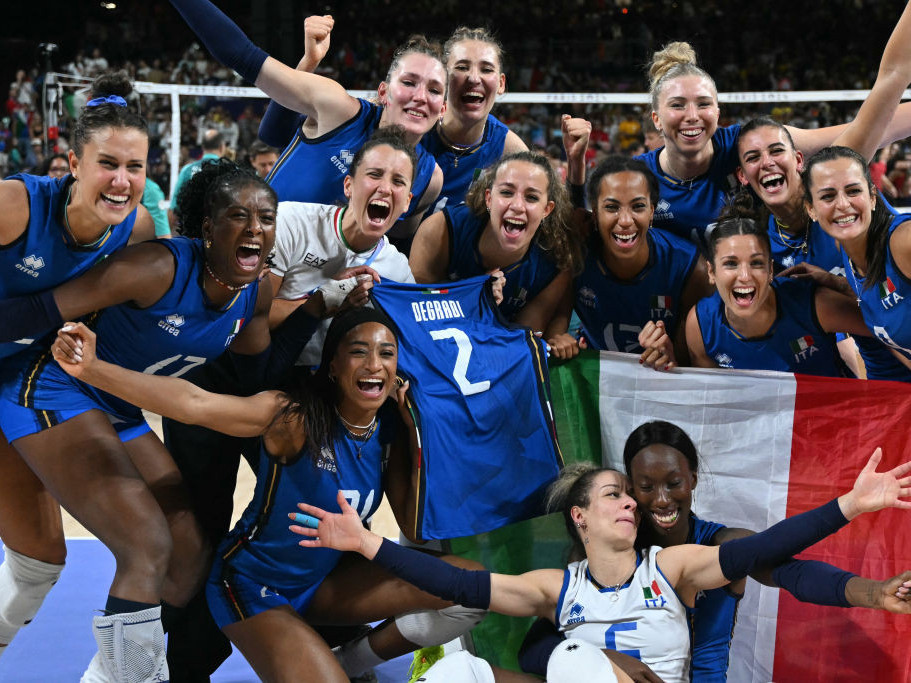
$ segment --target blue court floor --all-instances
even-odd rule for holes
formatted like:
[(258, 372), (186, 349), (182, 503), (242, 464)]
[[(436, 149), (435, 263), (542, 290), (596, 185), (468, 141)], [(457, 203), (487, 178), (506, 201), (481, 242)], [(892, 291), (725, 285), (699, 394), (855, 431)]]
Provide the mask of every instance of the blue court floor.
[[(0, 681), (7, 683), (65, 683), (78, 681), (96, 649), (91, 629), (91, 619), (104, 604), (114, 569), (114, 559), (99, 541), (92, 539), (69, 539), (67, 565), (57, 585), (53, 588), (32, 624), (22, 630), (0, 659)], [(213, 683), (254, 683), (258, 680), (241, 655), (235, 652), (212, 677)], [(412, 658), (408, 655), (386, 663), (375, 670), (380, 683), (398, 683), (407, 680), (407, 670)]]

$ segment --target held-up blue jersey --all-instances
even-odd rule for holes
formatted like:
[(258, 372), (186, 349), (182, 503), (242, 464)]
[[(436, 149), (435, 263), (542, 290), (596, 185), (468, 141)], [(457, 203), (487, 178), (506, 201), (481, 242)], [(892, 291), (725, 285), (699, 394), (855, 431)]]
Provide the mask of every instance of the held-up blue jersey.
[(816, 286), (811, 281), (776, 277), (771, 283), (776, 295), (777, 317), (767, 334), (758, 338), (743, 338), (727, 324), (724, 304), (717, 291), (711, 296), (703, 299), (695, 305), (706, 353), (721, 367), (743, 369), (770, 370), (822, 376), (843, 376), (847, 374), (837, 350), (834, 335), (823, 331), (817, 318), (814, 301)]
[(594, 349), (638, 353), (642, 351), (638, 341), (638, 334), (648, 321), (664, 321), (669, 336), (673, 337), (680, 322), (680, 306), (682, 291), (699, 258), (696, 247), (692, 243), (653, 227), (646, 233), (649, 249), (649, 261), (645, 268), (632, 280), (617, 279), (601, 259), (602, 241), (597, 231), (592, 233), (583, 271), (574, 282), (575, 299), (574, 308), (582, 323), (585, 335)]
[(383, 494), (382, 478), (390, 444), (393, 440), (397, 415), (392, 411), (380, 411), (376, 430), (367, 441), (356, 440), (349, 436), (342, 425), (336, 421), (336, 435), (333, 441), (334, 454), (324, 447), (315, 464), (306, 446), (294, 462), (282, 463), (262, 446), (253, 498), (238, 522), (219, 547), (218, 556), (235, 570), (277, 591), (305, 588), (321, 581), (337, 564), (343, 553), (329, 548), (302, 548), (296, 543), (300, 538), (289, 531), (288, 512), (298, 512), (297, 504), (302, 501), (330, 511), (339, 511), (336, 494), (342, 489), (349, 503), (364, 521), (369, 521), (380, 504)]
[[(726, 681), (731, 641), (736, 618), (737, 609), (742, 595), (734, 595), (725, 587), (700, 592), (697, 596), (694, 608), (687, 608), (692, 636), (692, 649), (691, 674), (693, 683), (722, 683)], [(705, 521), (691, 514), (690, 534), (686, 542), (707, 546), (714, 545), (712, 540), (716, 533), (726, 527), (720, 523)]]
[(422, 147), (434, 157), (444, 176), (444, 183), (437, 201), (426, 215), (441, 210), (447, 206), (455, 206), (463, 202), (471, 184), (484, 169), (502, 156), (506, 137), (509, 131), (508, 127), (489, 113), (482, 138), (478, 145), (464, 151), (457, 152), (443, 140), (439, 131), (439, 124), (424, 135), (419, 146)]
[(728, 198), (738, 186), (733, 174), (739, 163), (737, 145), (741, 126), (736, 124), (731, 126), (718, 128), (712, 138), (714, 153), (709, 170), (705, 175), (685, 182), (667, 175), (657, 163), (660, 149), (635, 157), (644, 161), (659, 180), (660, 198), (654, 214), (653, 225), (704, 247), (706, 243), (705, 236), (708, 227), (715, 223)]
[[(810, 221), (805, 252), (802, 239), (790, 238), (784, 239), (776, 227), (774, 216), (770, 215), (768, 228), (772, 252), (773, 265), (776, 272), (804, 262), (818, 266), (838, 276), (845, 276), (844, 255), (834, 239), (826, 233), (816, 221)], [(911, 382), (911, 371), (894, 357), (884, 344), (874, 338), (853, 336), (864, 363), (867, 379), (891, 380)]]
[[(62, 221), (67, 192), (72, 179), (70, 175), (60, 179), (18, 173), (8, 179), (23, 181), (28, 194), (30, 215), (27, 229), (17, 240), (0, 248), (0, 298), (10, 298), (34, 293), (50, 289), (87, 271), (91, 266), (128, 244), (136, 216), (136, 209), (121, 223), (111, 227), (98, 244), (91, 247), (78, 247), (67, 233)], [(27, 348), (28, 341), (0, 343), (0, 358), (5, 358)]]
[(414, 527), (417, 538), (442, 539), (481, 533), (540, 514), (543, 493), (563, 465), (552, 418), (546, 358), (542, 342), (527, 329), (505, 327), (490, 297), (486, 275), (459, 282), (435, 285), (403, 284), (385, 280), (371, 290), (375, 302), (398, 327), (398, 375), (409, 381), (408, 406), (416, 424), (420, 441), (418, 507)]
[[(224, 308), (217, 309), (208, 305), (201, 283), (205, 260), (201, 241), (179, 237), (158, 242), (174, 254), (176, 268), (171, 288), (157, 302), (144, 309), (125, 303), (104, 309), (91, 324), (97, 335), (97, 357), (129, 369), (150, 374), (178, 376), (222, 353), (253, 315), (258, 291), (258, 280), (239, 292)], [(37, 349), (15, 382), (4, 386), (4, 397), (22, 406), (37, 410), (60, 410), (97, 408), (125, 421), (141, 421), (141, 412), (137, 407), (68, 376), (52, 358), (49, 350)]]
[[(847, 253), (843, 254), (845, 270), (849, 283), (859, 299), (862, 315), (868, 327), (880, 341), (896, 350), (904, 356), (911, 359), (911, 318), (908, 314), (908, 306), (902, 302), (911, 295), (911, 283), (901, 272), (896, 265), (891, 252), (891, 248), (887, 246), (885, 265), (885, 279), (864, 288), (867, 279), (856, 274)], [(889, 231), (890, 238), (895, 229), (905, 221), (911, 220), (911, 215), (894, 213)]]
[[(343, 188), (343, 183), (356, 152), (367, 142), (378, 127), (383, 110), (382, 106), (360, 99), (360, 112), (336, 128), (316, 138), (309, 138), (303, 135), (302, 129), (298, 129), (293, 139), (281, 154), (266, 179), (276, 192), (281, 201), (293, 201), (324, 204), (347, 203)], [(432, 156), (417, 146), (418, 165), (414, 170), (412, 190), (413, 198), (402, 218), (411, 217), (419, 204), (435, 170), (435, 162)]]
[[(517, 262), (501, 269), (506, 279), (503, 289), (503, 300), (499, 306), (500, 313), (508, 320), (513, 320), (522, 308), (539, 294), (559, 274), (556, 265), (533, 240), (525, 256)], [(454, 281), (481, 275), (487, 272), (478, 249), (479, 240), (488, 218), (475, 216), (470, 208), (464, 205), (444, 208), (443, 213), (447, 223), (449, 235), (450, 254), (448, 268), (448, 277)]]

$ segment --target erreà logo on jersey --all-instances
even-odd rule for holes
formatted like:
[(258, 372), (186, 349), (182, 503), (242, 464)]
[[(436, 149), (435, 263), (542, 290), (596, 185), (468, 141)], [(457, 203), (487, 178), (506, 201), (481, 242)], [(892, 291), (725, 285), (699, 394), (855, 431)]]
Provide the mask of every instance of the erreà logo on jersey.
[(883, 307), (887, 310), (891, 308), (904, 298), (897, 293), (895, 285), (888, 276), (884, 281), (879, 284), (879, 294)]
[(574, 603), (570, 610), (568, 619), (567, 620), (567, 625), (581, 623), (585, 622), (585, 617), (582, 613), (585, 607), (579, 603)]
[(723, 353), (715, 354), (715, 361), (718, 363), (719, 367), (726, 368), (732, 368), (732, 358), (727, 354)]
[(39, 276), (38, 270), (44, 267), (45, 263), (44, 259), (41, 257), (33, 254), (23, 258), (21, 265), (20, 263), (15, 264), (15, 268), (35, 278)]
[(354, 158), (354, 154), (348, 149), (341, 149), (337, 155), (333, 155), (330, 159), (331, 161), (341, 173), (346, 174), (348, 173), (348, 169)]
[(594, 290), (586, 286), (582, 286), (577, 293), (577, 301), (581, 305), (592, 308), (596, 308), (598, 299)]
[(655, 218), (666, 219), (673, 219), (675, 215), (670, 211), (671, 205), (666, 199), (660, 199), (656, 207), (655, 214)]
[(175, 337), (179, 335), (180, 331), (179, 328), (186, 322), (183, 316), (175, 313), (167, 316), (158, 322), (158, 327), (164, 330)]

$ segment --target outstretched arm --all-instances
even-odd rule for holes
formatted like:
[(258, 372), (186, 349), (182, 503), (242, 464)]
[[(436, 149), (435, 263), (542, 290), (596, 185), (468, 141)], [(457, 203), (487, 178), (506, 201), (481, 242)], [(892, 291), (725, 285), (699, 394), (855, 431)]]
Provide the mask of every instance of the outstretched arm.
[(210, 393), (183, 379), (140, 373), (98, 359), (95, 355), (95, 334), (82, 323), (67, 323), (60, 331), (52, 349), (53, 354), (63, 370), (73, 377), (114, 395), (136, 406), (188, 424), (197, 424), (234, 436), (248, 437), (261, 435), (272, 423), (283, 403), (282, 395), (278, 392), (264, 392), (251, 397), (242, 397)]
[(562, 582), (563, 572), (558, 570), (538, 570), (515, 576), (459, 569), (432, 556), (401, 546), (385, 539), (364, 528), (358, 515), (339, 490), (338, 502), (341, 513), (334, 513), (303, 503), (297, 504), (302, 513), (289, 513), (289, 518), (299, 523), (290, 526), (291, 531), (306, 537), (299, 545), (306, 547), (327, 547), (342, 551), (354, 551), (375, 562), (395, 575), (436, 596), (470, 607), (489, 609), (511, 616), (544, 616), (552, 619)]

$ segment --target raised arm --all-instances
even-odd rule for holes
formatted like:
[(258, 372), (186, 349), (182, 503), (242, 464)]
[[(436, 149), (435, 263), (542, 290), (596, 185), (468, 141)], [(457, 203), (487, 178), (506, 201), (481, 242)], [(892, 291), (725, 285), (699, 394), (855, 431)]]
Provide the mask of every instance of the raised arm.
[(241, 397), (210, 393), (183, 379), (140, 373), (98, 359), (95, 355), (95, 334), (82, 323), (67, 323), (60, 331), (52, 349), (53, 354), (63, 370), (73, 377), (114, 395), (136, 406), (184, 423), (199, 425), (234, 436), (247, 437), (260, 435), (271, 425), (283, 403), (280, 392), (265, 392), (249, 397)]
[(320, 508), (303, 503), (297, 504), (303, 514), (289, 513), (289, 518), (299, 523), (289, 527), (293, 532), (306, 537), (299, 545), (306, 547), (327, 547), (342, 551), (354, 551), (375, 562), (390, 572), (429, 593), (465, 606), (491, 610), (511, 616), (543, 616), (552, 620), (562, 584), (563, 572), (559, 570), (538, 570), (515, 576), (460, 569), (429, 555), (399, 545), (383, 538), (364, 528), (359, 517), (346, 501), (343, 492), (339, 491), (337, 500), (342, 513), (330, 513)]
[(254, 45), (238, 26), (208, 0), (171, 0), (172, 4), (217, 60), (224, 65), (235, 70), (245, 79), (253, 83), (273, 99), (285, 107), (304, 114), (318, 122), (317, 134), (330, 130), (355, 115), (360, 106), (357, 100), (348, 95), (342, 86), (335, 81), (314, 74), (296, 70), (268, 56), (266, 52)]
[(882, 457), (881, 449), (877, 447), (859, 475), (851, 491), (820, 507), (786, 519), (764, 531), (749, 537), (733, 540), (716, 547), (682, 545), (664, 549), (658, 553), (659, 564), (684, 601), (691, 605), (697, 591), (717, 587), (749, 575), (758, 567), (774, 567), (786, 562), (789, 558), (833, 533), (859, 515), (889, 507), (911, 510), (911, 502), (902, 499), (911, 495), (911, 462), (907, 462), (886, 472), (879, 473), (875, 471)]

